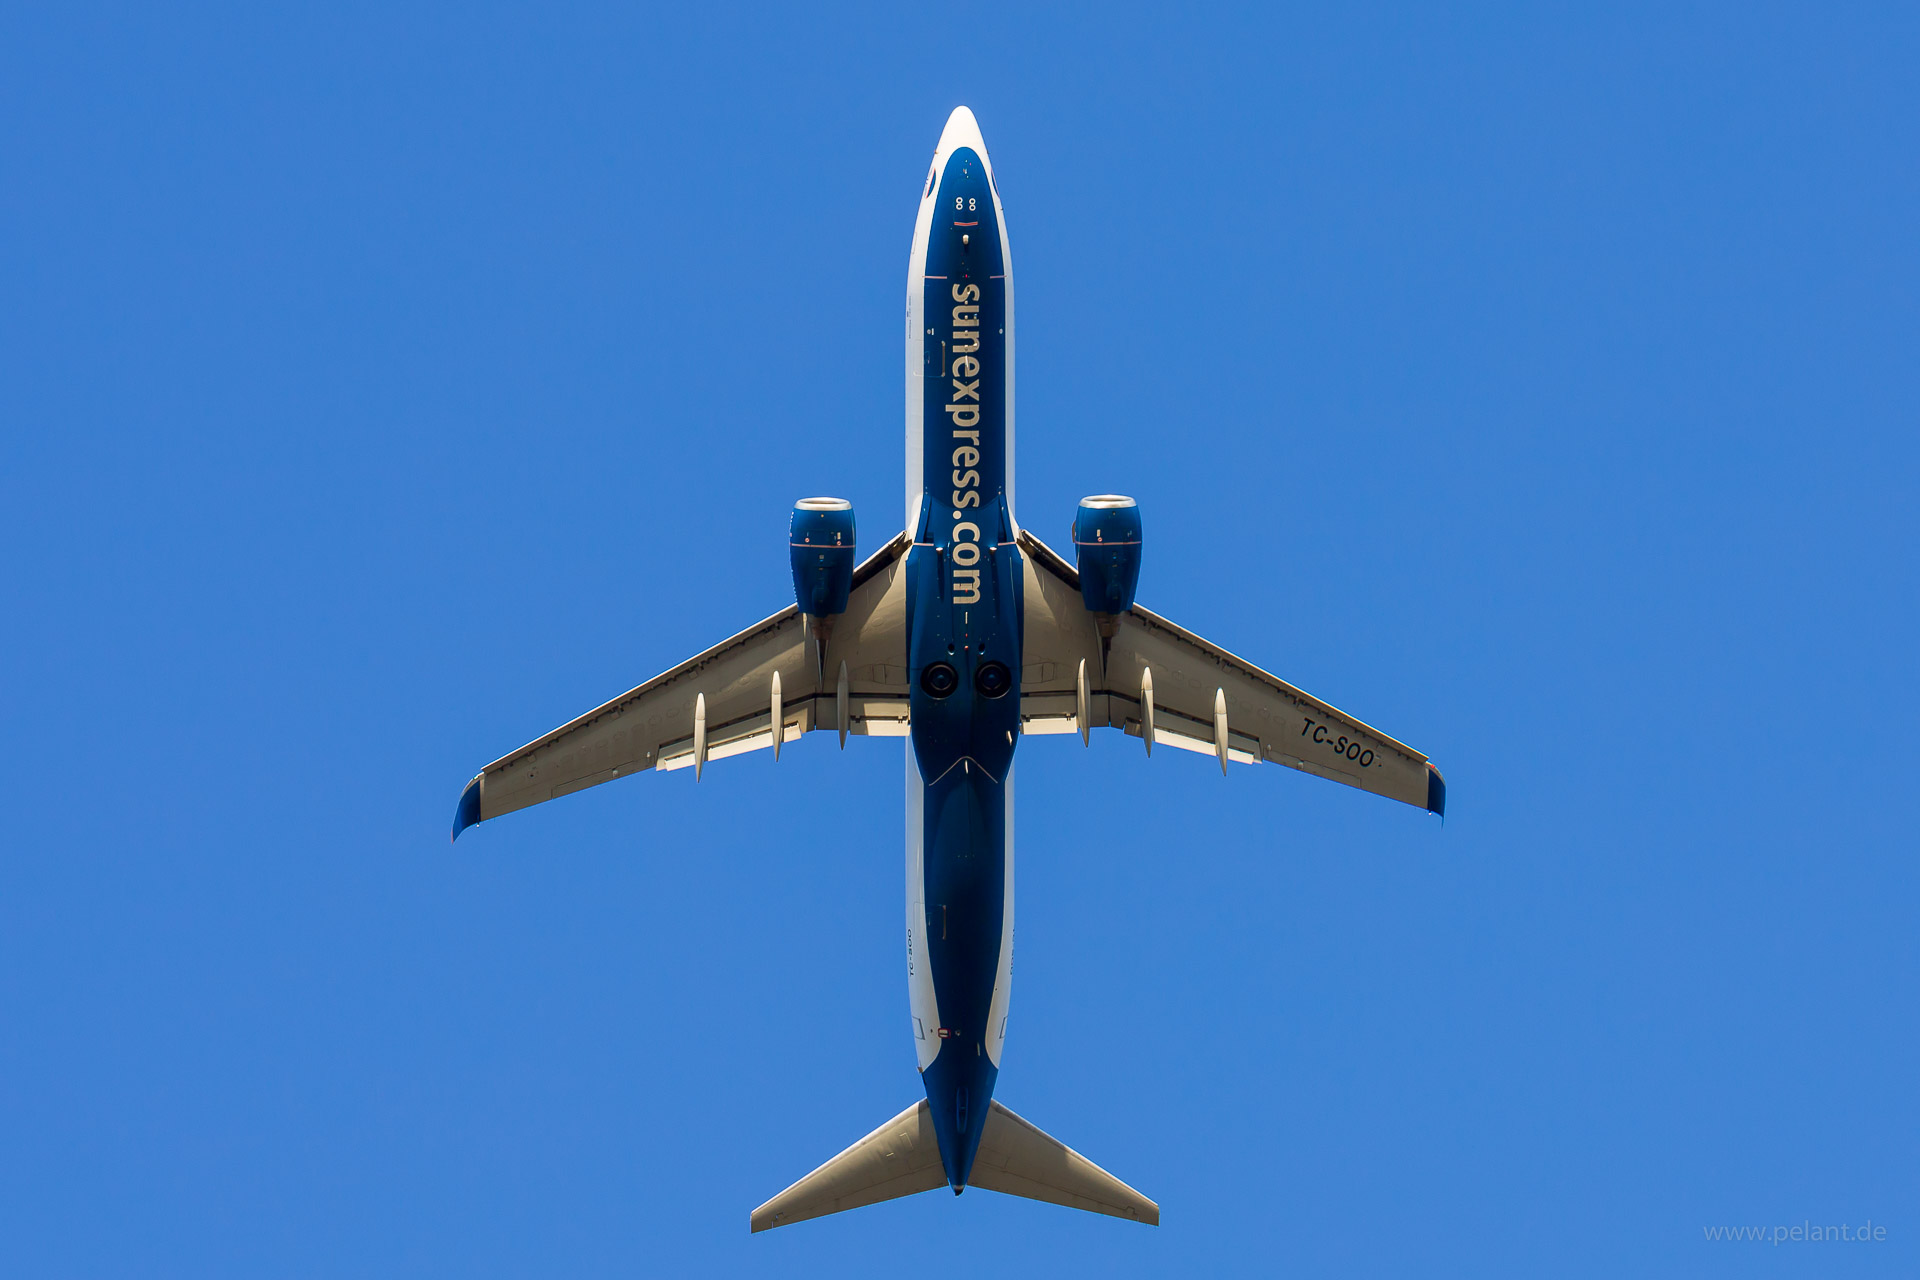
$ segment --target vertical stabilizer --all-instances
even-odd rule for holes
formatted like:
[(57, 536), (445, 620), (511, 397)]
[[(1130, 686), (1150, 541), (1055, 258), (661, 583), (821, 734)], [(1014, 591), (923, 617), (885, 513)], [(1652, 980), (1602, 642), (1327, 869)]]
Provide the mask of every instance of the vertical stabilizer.
[(1159, 1209), (1156, 1203), (995, 1101), (991, 1105), (968, 1185), (1155, 1225), (1159, 1224)]

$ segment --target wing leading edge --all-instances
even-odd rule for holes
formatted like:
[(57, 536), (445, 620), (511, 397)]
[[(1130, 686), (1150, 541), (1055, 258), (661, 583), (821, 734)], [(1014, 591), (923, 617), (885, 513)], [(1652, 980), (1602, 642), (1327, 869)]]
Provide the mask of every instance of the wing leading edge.
[(826, 621), (801, 615), (793, 605), (486, 766), (464, 789), (456, 810), (451, 837), (483, 820), (648, 769), (671, 770), (691, 766), (698, 773), (708, 761), (767, 747), (786, 742), (816, 728), (868, 736), (904, 736), (908, 731), (904, 556), (911, 540), (902, 532), (855, 569), (847, 611)]
[(1139, 605), (1113, 619), (1110, 637), (1103, 638), (1097, 619), (1082, 603), (1077, 569), (1024, 529), (1018, 536), (1026, 563), (1022, 732), (1032, 734), (1086, 732), (1093, 727), (1113, 727), (1145, 740), (1148, 752), (1160, 744), (1214, 756), (1221, 763), (1271, 761), (1441, 814), (1445, 812), (1445, 782), (1426, 756)]

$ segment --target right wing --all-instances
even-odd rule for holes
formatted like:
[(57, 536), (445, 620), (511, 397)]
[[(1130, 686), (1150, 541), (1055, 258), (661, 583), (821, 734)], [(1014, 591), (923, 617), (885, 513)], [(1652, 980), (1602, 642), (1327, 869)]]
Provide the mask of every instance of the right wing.
[(855, 570), (847, 611), (830, 619), (804, 618), (794, 605), (488, 765), (466, 786), (456, 812), (452, 837), (477, 822), (647, 769), (702, 768), (704, 762), (774, 745), (776, 717), (781, 743), (814, 729), (838, 730), (843, 744), (846, 735), (903, 736), (909, 732), (904, 563), (910, 537), (902, 532)]
[(1076, 569), (1026, 530), (1017, 535), (1026, 561), (1022, 733), (1086, 733), (1091, 727), (1110, 726), (1146, 740), (1148, 752), (1158, 743), (1217, 757), (1224, 772), (1227, 762), (1274, 762), (1438, 813), (1444, 812), (1445, 781), (1424, 755), (1139, 605), (1113, 619), (1113, 633), (1104, 646), (1096, 618), (1084, 607)]

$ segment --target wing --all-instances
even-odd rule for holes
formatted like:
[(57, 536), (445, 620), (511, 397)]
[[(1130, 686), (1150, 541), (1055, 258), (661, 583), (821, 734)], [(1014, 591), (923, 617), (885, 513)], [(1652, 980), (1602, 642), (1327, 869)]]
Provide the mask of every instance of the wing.
[(1027, 734), (1069, 733), (1107, 725), (1145, 739), (1148, 752), (1162, 744), (1215, 756), (1224, 771), (1228, 762), (1275, 762), (1439, 813), (1444, 811), (1445, 781), (1424, 755), (1140, 606), (1114, 618), (1108, 638), (1081, 600), (1077, 570), (1030, 533), (1022, 530), (1018, 540), (1026, 563), (1021, 725)]
[(908, 734), (904, 557), (911, 539), (903, 532), (856, 569), (847, 611), (828, 620), (803, 617), (793, 605), (485, 767), (464, 790), (454, 820), (453, 837), (474, 823), (647, 769), (694, 768), (697, 776), (705, 762), (775, 745), (793, 740), (809, 730), (824, 729), (859, 735), (902, 736)]

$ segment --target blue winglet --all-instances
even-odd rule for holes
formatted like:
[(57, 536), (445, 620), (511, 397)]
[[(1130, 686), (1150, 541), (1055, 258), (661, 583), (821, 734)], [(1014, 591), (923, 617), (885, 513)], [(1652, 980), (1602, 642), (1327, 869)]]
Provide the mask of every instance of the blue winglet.
[(450, 843), (457, 840), (462, 831), (482, 820), (480, 791), (481, 785), (481, 776), (476, 775), (467, 785), (459, 800), (451, 832)]
[(1427, 810), (1444, 817), (1446, 793), (1446, 785), (1444, 779), (1437, 769), (1429, 763)]

